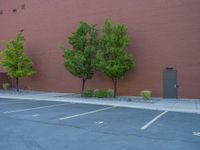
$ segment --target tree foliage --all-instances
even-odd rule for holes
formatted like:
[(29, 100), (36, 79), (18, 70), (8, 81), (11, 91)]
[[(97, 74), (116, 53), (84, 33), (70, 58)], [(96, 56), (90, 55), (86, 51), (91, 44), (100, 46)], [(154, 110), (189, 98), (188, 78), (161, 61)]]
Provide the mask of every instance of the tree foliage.
[(82, 79), (82, 92), (84, 91), (85, 81), (92, 78), (95, 72), (95, 68), (96, 56), (98, 42), (97, 37), (97, 30), (95, 25), (90, 25), (85, 22), (80, 22), (80, 24), (78, 27), (75, 32), (72, 32), (68, 39), (70, 45), (72, 45), (72, 48), (62, 48), (63, 55), (64, 59), (64, 65), (67, 70), (73, 75)]
[(126, 26), (119, 24), (113, 25), (108, 21), (110, 20), (106, 19), (103, 26), (102, 34), (100, 40), (100, 49), (97, 56), (97, 69), (113, 81), (114, 91), (114, 97), (116, 96), (117, 86), (117, 80), (124, 76), (124, 75), (134, 67), (134, 64), (133, 57), (125, 52), (125, 47), (126, 49), (128, 45), (128, 41), (127, 30)]
[(27, 77), (32, 75), (34, 72), (32, 68), (33, 63), (32, 62), (30, 58), (25, 54), (24, 45), (24, 38), (22, 34), (23, 33), (18, 33), (16, 39), (15, 39), (11, 41), (3, 41), (3, 51), (1, 51), (1, 60), (0, 62), (3, 67), (5, 71), (11, 78), (15, 78), (16, 80), (17, 90), (19, 90), (18, 85), (18, 80), (23, 77)]

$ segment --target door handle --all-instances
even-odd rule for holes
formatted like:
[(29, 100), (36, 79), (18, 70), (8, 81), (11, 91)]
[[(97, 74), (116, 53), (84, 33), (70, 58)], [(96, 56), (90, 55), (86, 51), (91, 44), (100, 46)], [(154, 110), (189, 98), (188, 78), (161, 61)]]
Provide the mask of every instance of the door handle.
[(179, 88), (179, 85), (175, 84), (174, 83), (174, 88)]

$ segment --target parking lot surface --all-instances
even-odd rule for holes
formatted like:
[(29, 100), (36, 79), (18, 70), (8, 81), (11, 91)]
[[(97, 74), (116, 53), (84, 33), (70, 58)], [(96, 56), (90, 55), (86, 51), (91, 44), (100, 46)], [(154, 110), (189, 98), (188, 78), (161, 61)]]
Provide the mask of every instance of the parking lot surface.
[(200, 114), (185, 113), (181, 113), (166, 111), (160, 111), (140, 109), (130, 108), (125, 108), (113, 106), (95, 105), (47, 101), (21, 100), (11, 99), (0, 99), (0, 150), (146, 150), (199, 150), (200, 144)]

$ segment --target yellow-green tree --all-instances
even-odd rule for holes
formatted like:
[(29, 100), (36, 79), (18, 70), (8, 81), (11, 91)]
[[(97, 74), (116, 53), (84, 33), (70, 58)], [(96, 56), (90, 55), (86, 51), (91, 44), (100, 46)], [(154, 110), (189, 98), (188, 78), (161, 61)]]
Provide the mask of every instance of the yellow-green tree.
[(23, 33), (18, 33), (16, 39), (9, 41), (5, 40), (4, 42), (3, 40), (3, 51), (1, 51), (1, 58), (0, 63), (3, 67), (8, 76), (9, 76), (12, 78), (16, 79), (16, 86), (18, 92), (19, 90), (19, 79), (25, 77), (31, 76), (36, 71), (33, 71), (32, 66), (33, 64), (30, 58), (25, 54), (24, 45), (24, 36), (21, 34)]

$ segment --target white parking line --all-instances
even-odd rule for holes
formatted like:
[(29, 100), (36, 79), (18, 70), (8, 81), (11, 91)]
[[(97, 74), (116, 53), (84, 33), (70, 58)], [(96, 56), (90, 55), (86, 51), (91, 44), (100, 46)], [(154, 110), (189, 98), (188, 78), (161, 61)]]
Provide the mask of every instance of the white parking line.
[(10, 111), (2, 112), (5, 114), (7, 114), (14, 113), (27, 111), (40, 109), (47, 108), (56, 107), (64, 105), (68, 105), (73, 104), (75, 103), (66, 103), (62, 104), (64, 103), (60, 104), (50, 105), (45, 106), (30, 108), (26, 109), (22, 109)]
[(152, 124), (158, 119), (162, 116), (168, 112), (170, 111), (165, 111), (163, 112), (162, 113), (158, 115), (146, 124), (139, 129), (144, 130), (147, 128)]
[(112, 107), (108, 107), (101, 109), (96, 110), (83, 113), (71, 116), (68, 116), (64, 117), (58, 119), (60, 120), (65, 120), (73, 118), (82, 116), (95, 113), (103, 111), (117, 107), (115, 106), (110, 106)]
[(41, 115), (39, 114), (36, 114), (32, 115), (32, 117), (39, 117)]
[(195, 136), (199, 136), (200, 138), (200, 132), (193, 132), (194, 137)]
[(103, 124), (105, 122), (101, 121), (98, 121), (94, 123), (98, 124)]

